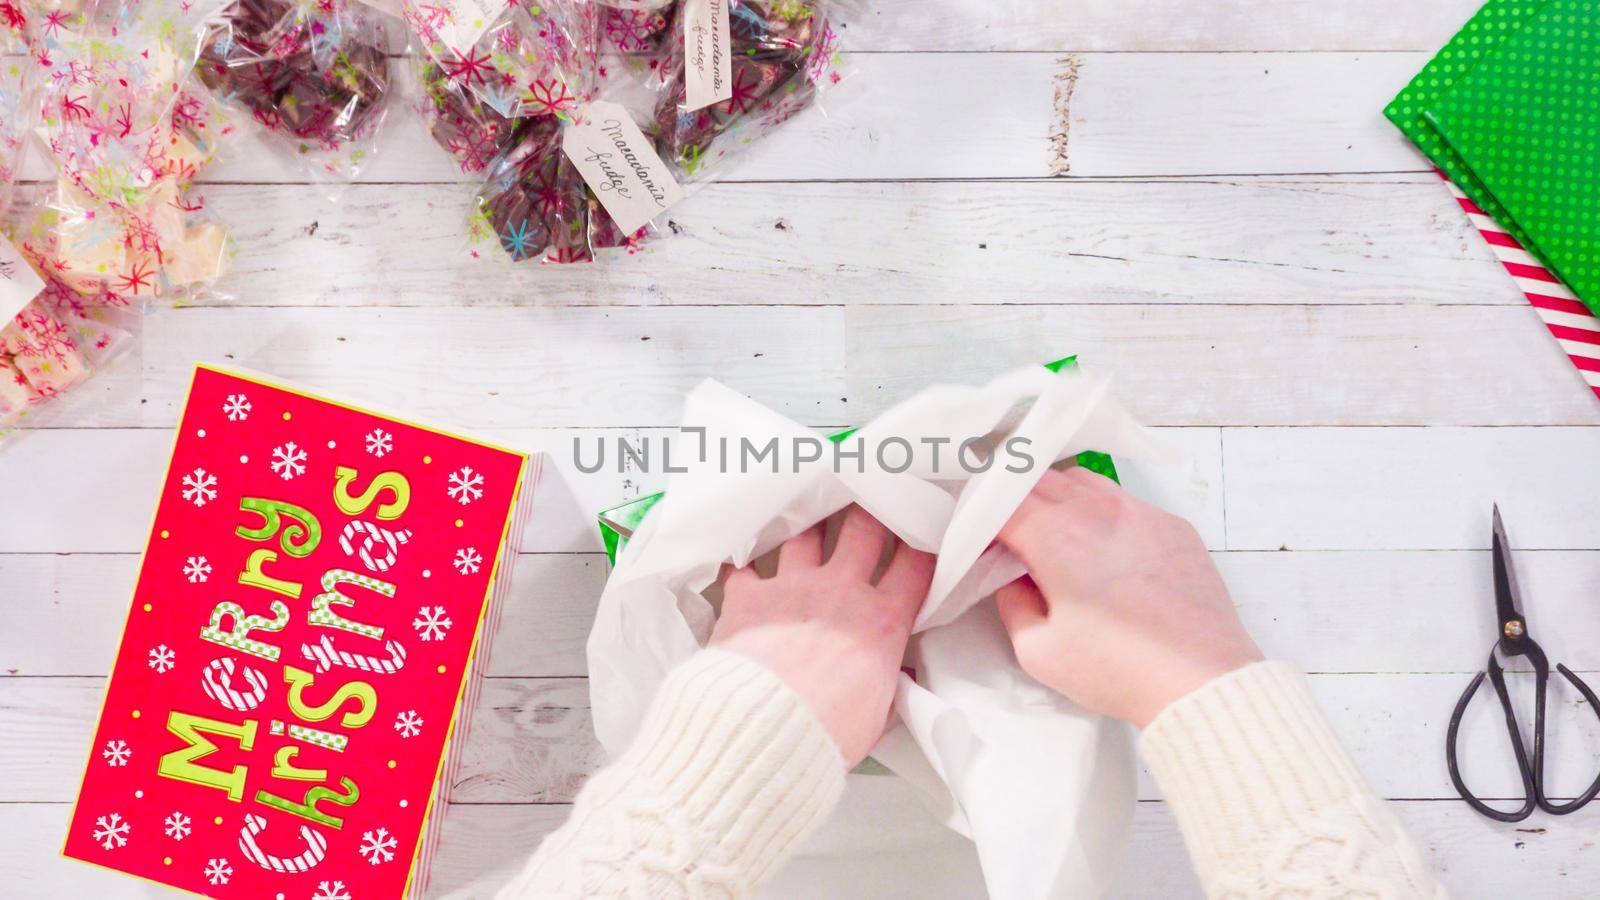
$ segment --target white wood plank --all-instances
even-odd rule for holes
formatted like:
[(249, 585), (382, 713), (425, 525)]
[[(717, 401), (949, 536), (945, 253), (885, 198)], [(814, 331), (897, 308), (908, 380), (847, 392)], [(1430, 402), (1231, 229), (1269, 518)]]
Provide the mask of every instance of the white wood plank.
[(208, 304), (264, 306), (441, 305), (468, 300), (473, 305), (531, 305), (1075, 302), (1435, 302), (1522, 305), (1526, 302), (1435, 177), (1403, 176), (1366, 179), (1354, 176), (1290, 181), (1251, 179), (1229, 181), (992, 183), (724, 184), (711, 186), (670, 213), (671, 226), (632, 256), (619, 251), (596, 265), (512, 265), (492, 252), (471, 260), (463, 237), (470, 191), (458, 185), (355, 186), (336, 204), (321, 203), (319, 188), (303, 186), (216, 185), (206, 191), (213, 209), (232, 226), (239, 253)]
[[(1268, 657), (1289, 660), (1310, 672), (1467, 672), (1482, 667), (1495, 634), (1491, 554), (1487, 551), (1417, 551), (1235, 552), (1213, 554), (1248, 630)], [(1589, 551), (1528, 551), (1518, 552), (1516, 562), (1534, 633), (1553, 661), (1584, 671), (1600, 670), (1600, 617), (1593, 616), (1594, 598), (1600, 595), (1600, 553)]]
[(1115, 375), (1117, 392), (1144, 422), (1166, 425), (1251, 425), (1600, 424), (1600, 406), (1530, 308), (1401, 306), (1348, 307), (1190, 306), (1144, 307), (857, 307), (849, 310), (849, 395), (855, 403), (899, 395), (930, 370), (949, 380), (976, 381), (1054, 348), (1073, 347), (1090, 367)]
[[(86, 429), (31, 432), (6, 450), (7, 465), (0, 467), (0, 494), (18, 509), (51, 508), (62, 514), (39, 518), (0, 517), (0, 553), (141, 552), (172, 441), (166, 429), (116, 430)], [(666, 473), (617, 469), (616, 440), (625, 439), (639, 447), (645, 434), (659, 446), (671, 436), (667, 430), (490, 429), (480, 433), (486, 439), (549, 454), (522, 547), (523, 551), (595, 552), (602, 549), (594, 518), (599, 511), (666, 486)], [(1176, 448), (1194, 460), (1196, 489), (1176, 491), (1137, 466), (1124, 466), (1131, 487), (1192, 520), (1210, 545), (1221, 549), (1224, 543), (1219, 435), (1215, 429), (1164, 429)], [(117, 465), (76, 470), (74, 464), (108, 446), (117, 447)], [(574, 454), (581, 452), (588, 468), (594, 466), (597, 440), (608, 444), (610, 464), (590, 475), (578, 470)]]
[(1406, 53), (1357, 55), (1284, 53), (1280, 54), (1184, 54), (1181, 64), (1158, 55), (1130, 54), (1084, 57), (1071, 107), (1069, 158), (1074, 176), (1219, 174), (1232, 173), (1415, 171), (1426, 167), (1423, 159), (1382, 115), (1383, 107), (1426, 61), (1428, 55)]
[(209, 360), (258, 369), (357, 400), (402, 405), (415, 417), (469, 429), (542, 426), (669, 426), (675, 423), (680, 397), (703, 377), (715, 377), (802, 422), (820, 426), (854, 423), (934, 381), (978, 382), (1008, 369), (1077, 352), (1087, 363), (1116, 377), (1118, 394), (1141, 419), (1154, 425), (1527, 425), (1600, 423), (1600, 406), (1530, 307), (1334, 306), (1182, 306), (1134, 304), (1070, 306), (639, 307), (615, 308), (190, 308), (146, 317), (141, 373), (125, 365), (107, 374), (95, 390), (123, 402), (98, 404), (69, 419), (73, 426), (171, 425), (194, 361)]
[(202, 358), (271, 373), (292, 372), (298, 384), (392, 407), (402, 397), (409, 415), (469, 427), (581, 426), (591, 425), (674, 426), (683, 395), (705, 377), (717, 378), (778, 409), (820, 425), (844, 424), (852, 414), (845, 399), (844, 312), (841, 308), (685, 309), (643, 309), (454, 308), (430, 309), (178, 309), (147, 319), (144, 337), (143, 395), (137, 425), (174, 422), (195, 361)]
[(1370, 0), (1333, 4), (1261, 2), (1257, 0), (1223, 0), (1199, 6), (1184, 0), (1081, 0), (1065, 6), (1055, 0), (921, 0), (914, 15), (893, 4), (868, 4), (864, 14), (850, 15), (844, 34), (849, 45), (876, 50), (1054, 51), (1059, 50), (1168, 51), (1363, 50), (1435, 50), (1482, 4), (1474, 0), (1427, 0), (1404, 4)]
[[(1479, 816), (1458, 801), (1426, 801), (1389, 804), (1452, 897), (1514, 897), (1544, 900), (1576, 900), (1590, 895), (1600, 860), (1592, 829), (1577, 821), (1543, 817), (1516, 825), (1498, 823)], [(1187, 858), (1177, 827), (1166, 804), (1140, 803), (1135, 814), (1132, 839), (1121, 869), (1125, 874), (1114, 897), (1198, 898), (1202, 895)]]
[(1224, 432), (1229, 546), (1234, 549), (1488, 548), (1491, 506), (1498, 501), (1514, 548), (1600, 548), (1600, 470), (1593, 464), (1600, 452), (1600, 428), (1229, 429)]
[[(483, 696), (473, 716), (462, 768), (451, 794), (453, 802), (570, 802), (585, 778), (603, 763), (604, 755), (593, 735), (585, 679), (493, 679), (486, 680)], [(1444, 766), (1445, 729), (1452, 709), (1470, 679), (1466, 673), (1428, 674), (1389, 673), (1310, 676), (1312, 688), (1336, 731), (1377, 793), (1393, 799), (1435, 799), (1456, 797)], [(52, 802), (70, 800), (81, 777), (103, 691), (102, 678), (7, 678), (0, 681), (0, 760), (9, 778), (0, 787), (0, 801)], [(1594, 777), (1593, 748), (1600, 739), (1600, 721), (1570, 686), (1553, 685), (1547, 758), (1547, 788), (1553, 796), (1573, 796)], [(1522, 788), (1511, 758), (1501, 710), (1485, 687), (1463, 721), (1460, 743), (1463, 772), (1479, 796), (1520, 797)], [(1531, 682), (1517, 675), (1516, 691), (1531, 720)], [(1141, 774), (1140, 797), (1157, 799), (1161, 792), (1147, 774)]]

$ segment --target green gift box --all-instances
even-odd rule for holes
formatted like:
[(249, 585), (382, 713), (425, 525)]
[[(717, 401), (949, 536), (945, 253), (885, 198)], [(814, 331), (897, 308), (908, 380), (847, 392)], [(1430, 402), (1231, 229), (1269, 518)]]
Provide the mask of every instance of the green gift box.
[[(641, 525), (649, 511), (665, 496), (664, 492), (657, 492), (602, 511), (598, 514), (599, 527), (606, 552), (613, 566), (629, 539)], [(1078, 455), (1075, 461), (1077, 465), (1094, 471), (1115, 481), (1119, 481), (1114, 463), (1110, 456), (1103, 453), (1089, 451)], [(1046, 368), (1054, 372), (1076, 365), (1077, 359), (1075, 355), (1046, 364)], [(828, 436), (828, 440), (838, 443), (855, 434), (858, 429), (852, 428)]]

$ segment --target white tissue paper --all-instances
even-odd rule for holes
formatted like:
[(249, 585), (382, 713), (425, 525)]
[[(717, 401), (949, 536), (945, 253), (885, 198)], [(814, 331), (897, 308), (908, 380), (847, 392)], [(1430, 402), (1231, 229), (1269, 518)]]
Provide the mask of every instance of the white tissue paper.
[[(1091, 450), (1109, 453), (1122, 465), (1139, 460), (1172, 466), (1179, 456), (1127, 415), (1109, 395), (1106, 379), (1081, 371), (1032, 367), (1007, 374), (981, 387), (939, 386), (922, 391), (860, 430), (868, 470), (834, 466), (830, 456), (794, 469), (791, 439), (817, 434), (710, 380), (687, 395), (683, 427), (706, 430), (691, 441), (712, 448), (749, 438), (755, 447), (779, 437), (781, 463), (724, 472), (717, 452), (672, 455), (684, 472), (669, 476), (665, 495), (628, 541), (601, 598), (587, 649), (593, 714), (598, 738), (612, 758), (625, 750), (665, 674), (707, 642), (715, 614), (705, 595), (725, 563), (743, 566), (853, 502), (865, 508), (911, 547), (938, 554), (937, 568), (908, 650), (894, 707), (894, 724), (871, 755), (897, 776), (851, 774), (842, 806), (764, 893), (768, 896), (972, 896), (979, 890), (1004, 900), (1098, 896), (1110, 889), (1132, 812), (1136, 777), (1130, 732), (1122, 724), (1087, 713), (1027, 676), (1018, 666), (990, 595), (1025, 571), (1019, 559), (991, 542), (1050, 462)], [(936, 480), (925, 464), (896, 475), (872, 464), (882, 440), (950, 437), (949, 449), (982, 434), (1025, 438), (1036, 465), (1019, 474), (1000, 463), (973, 475), (946, 456)], [(975, 861), (951, 856), (975, 848)], [(904, 452), (887, 452), (896, 465)]]

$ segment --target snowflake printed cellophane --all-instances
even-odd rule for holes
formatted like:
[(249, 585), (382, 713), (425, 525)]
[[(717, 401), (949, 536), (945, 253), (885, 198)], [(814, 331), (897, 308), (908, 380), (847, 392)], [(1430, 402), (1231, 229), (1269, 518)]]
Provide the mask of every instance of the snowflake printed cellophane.
[(671, 17), (672, 0), (600, 0), (604, 50), (627, 55), (646, 55), (658, 52), (667, 34), (667, 27)]
[[(691, 185), (711, 180), (719, 165), (815, 104), (819, 95), (845, 78), (835, 24), (841, 13), (855, 4), (833, 0), (729, 0), (732, 48), (732, 98), (698, 110), (685, 110), (684, 42), (665, 40), (665, 56), (656, 70), (656, 84), (661, 93), (656, 108), (657, 149), (682, 183)], [(681, 5), (668, 30), (670, 34), (681, 33), (683, 12)]]
[(104, 289), (132, 305), (158, 298), (174, 302), (191, 296), (221, 275), (230, 252), (224, 227), (206, 215), (203, 200), (190, 184), (234, 126), (192, 76), (205, 20), (224, 0), (89, 0), (79, 12), (36, 18), (27, 35), (32, 65), (37, 69), (36, 129), (58, 172), (50, 204), (57, 276), (85, 294)]
[(25, 66), (21, 59), (26, 49), (30, 23), (29, 13), (14, 0), (0, 0), (0, 52), (5, 60), (0, 65), (0, 221), (5, 221), (22, 164), (26, 137), (31, 126), (33, 84), (31, 67)]
[(307, 172), (320, 180), (346, 184), (375, 156), (377, 137), (387, 113), (391, 91), (388, 33), (378, 14), (358, 0), (249, 0), (229, 5), (205, 35), (197, 74), (218, 101), (267, 130), (274, 145), (288, 149)]
[(590, 0), (510, 0), (498, 17), (480, 32), (471, 46), (454, 46), (452, 42), (472, 38), (472, 24), (454, 21), (451, 6), (471, 7), (432, 0), (404, 0), (403, 17), (427, 56), (441, 69), (447, 79), (505, 117), (554, 116), (566, 118), (578, 104), (592, 98), (597, 86), (600, 25), (600, 7)]
[(103, 289), (90, 294), (75, 289), (59, 276), (59, 262), (50, 251), (49, 236), (32, 235), (14, 240), (25, 261), (44, 280), (45, 287), (17, 316), (0, 327), (0, 436), (4, 436), (12, 426), (45, 411), (62, 409), (58, 399), (105, 367), (131, 344), (139, 316), (122, 298)]
[(189, 296), (220, 274), (229, 252), (224, 229), (208, 218), (188, 184), (228, 126), (189, 81), (202, 16), (221, 0), (92, 0), (81, 4), (39, 0), (0, 0), (0, 39), (27, 57), (0, 72), (0, 170), (9, 189), (30, 133), (37, 134), (58, 174), (55, 183), (35, 190), (20, 210), (4, 210), (7, 235), (46, 287), (10, 321), (0, 323), (0, 432), (45, 409), (61, 410), (58, 398), (102, 369), (132, 341), (142, 303), (157, 297), (174, 300)]

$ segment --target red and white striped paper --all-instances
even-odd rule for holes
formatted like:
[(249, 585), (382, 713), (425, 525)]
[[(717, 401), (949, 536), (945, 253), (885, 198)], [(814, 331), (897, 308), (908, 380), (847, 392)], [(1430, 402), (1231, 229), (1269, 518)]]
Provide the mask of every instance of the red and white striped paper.
[(1600, 398), (1600, 320), (1562, 283), (1560, 279), (1485, 213), (1450, 180), (1445, 178), (1446, 183), (1462, 209), (1528, 300), (1591, 390)]

